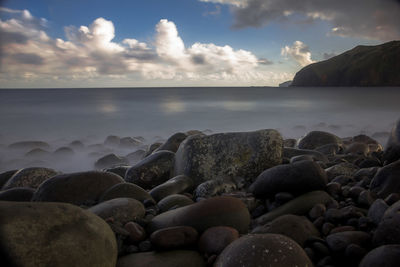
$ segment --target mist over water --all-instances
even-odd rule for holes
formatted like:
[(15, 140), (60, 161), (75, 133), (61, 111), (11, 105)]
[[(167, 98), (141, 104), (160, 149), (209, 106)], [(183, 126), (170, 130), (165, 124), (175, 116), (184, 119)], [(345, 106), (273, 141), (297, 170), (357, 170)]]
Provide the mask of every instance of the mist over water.
[[(399, 95), (400, 88), (272, 88), (252, 87), (248, 88), (115, 88), (81, 89), (0, 90), (0, 171), (31, 166), (40, 166), (51, 167), (64, 172), (94, 169), (93, 163), (103, 155), (114, 153), (120, 156), (124, 156), (138, 149), (146, 149), (146, 145), (168, 138), (173, 133), (195, 129), (211, 133), (231, 131), (248, 131), (271, 128), (279, 130), (285, 138), (298, 138), (313, 130), (321, 130), (331, 132), (341, 137), (353, 136), (362, 133), (372, 136), (384, 145), (386, 141), (386, 135), (400, 115)], [(48, 152), (47, 156), (26, 156), (27, 150), (10, 150), (7, 146), (15, 141), (37, 140), (49, 143), (50, 147), (43, 149)], [(142, 137), (146, 140), (137, 147), (127, 148), (104, 145), (90, 146), (96, 144), (102, 144), (108, 135), (116, 135), (120, 137)], [(58, 148), (69, 145), (73, 140), (80, 140), (84, 145), (83, 149), (74, 149), (74, 157), (58, 158), (51, 154)]]

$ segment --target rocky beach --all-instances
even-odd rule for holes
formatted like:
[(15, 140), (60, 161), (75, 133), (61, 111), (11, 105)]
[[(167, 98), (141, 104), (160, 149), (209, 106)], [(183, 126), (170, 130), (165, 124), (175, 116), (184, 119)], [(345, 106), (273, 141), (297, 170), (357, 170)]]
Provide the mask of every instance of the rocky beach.
[[(249, 266), (397, 266), (400, 255), (400, 121), (397, 121), (384, 144), (365, 134), (348, 137), (338, 136), (327, 131), (311, 131), (298, 139), (284, 139), (279, 131), (270, 129), (247, 132), (214, 133), (196, 130), (176, 133), (167, 138), (148, 142), (144, 136), (129, 137), (109, 136), (101, 143), (89, 145), (83, 139), (55, 148), (43, 141), (25, 141), (2, 145), (9, 155), (7, 168), (0, 175), (0, 247), (3, 266), (103, 266), (107, 267), (208, 266), (224, 267)], [(93, 170), (78, 172), (61, 172), (53, 162), (79, 162), (83, 153), (93, 161)], [(12, 168), (22, 163), (29, 166), (25, 168)], [(22, 159), (11, 160), (14, 155), (23, 155)]]

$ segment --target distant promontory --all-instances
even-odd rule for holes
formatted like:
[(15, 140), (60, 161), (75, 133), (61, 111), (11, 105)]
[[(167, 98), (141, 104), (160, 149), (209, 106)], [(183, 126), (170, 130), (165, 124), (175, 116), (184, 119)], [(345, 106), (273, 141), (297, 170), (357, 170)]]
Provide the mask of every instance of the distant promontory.
[(400, 41), (393, 41), (375, 46), (359, 46), (327, 60), (311, 64), (297, 72), (291, 86), (400, 86)]

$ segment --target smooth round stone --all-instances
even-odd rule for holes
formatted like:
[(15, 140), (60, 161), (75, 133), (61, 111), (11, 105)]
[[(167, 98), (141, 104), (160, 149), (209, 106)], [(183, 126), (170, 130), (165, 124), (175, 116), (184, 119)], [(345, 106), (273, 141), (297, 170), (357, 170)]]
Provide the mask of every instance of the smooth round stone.
[(143, 144), (142, 141), (139, 140), (135, 138), (129, 137), (124, 137), (120, 139), (120, 143), (119, 147), (124, 148), (133, 148), (139, 146)]
[(384, 200), (380, 199), (378, 199), (373, 202), (368, 211), (368, 217), (377, 225), (379, 224), (385, 212), (388, 208), (389, 207)]
[(390, 194), (384, 199), (386, 203), (390, 206), (394, 204), (396, 202), (400, 200), (400, 193), (392, 193)]
[(367, 144), (358, 142), (355, 142), (346, 147), (345, 151), (343, 152), (346, 154), (350, 154), (361, 155), (366, 156), (370, 151), (369, 152), (369, 147)]
[(148, 200), (154, 202), (154, 200), (148, 192), (139, 186), (131, 183), (119, 183), (114, 185), (109, 188), (100, 196), (99, 201), (100, 202), (116, 198), (132, 198), (137, 200), (141, 202), (147, 201)]
[(188, 136), (188, 135), (184, 133), (179, 132), (174, 134), (167, 139), (165, 143), (164, 143), (154, 151), (154, 152), (162, 150), (170, 151), (174, 153), (178, 150), (179, 146)]
[(324, 215), (326, 211), (326, 206), (322, 204), (319, 203), (319, 204), (314, 205), (312, 209), (310, 210), (309, 214), (308, 214), (311, 220), (314, 220)]
[(161, 184), (170, 179), (173, 169), (175, 158), (175, 153), (168, 151), (158, 151), (142, 160), (138, 163), (130, 168), (125, 175), (125, 179), (127, 182), (131, 182), (140, 186), (145, 189), (151, 189), (156, 186)]
[(374, 201), (375, 200), (373, 196), (372, 195), (371, 191), (367, 190), (363, 190), (358, 197), (357, 201), (359, 205), (361, 205), (366, 207), (370, 207)]
[(128, 221), (134, 221), (140, 218), (143, 218), (145, 214), (145, 209), (142, 203), (134, 199), (128, 198), (114, 198), (116, 199), (107, 200), (89, 208), (88, 210), (92, 212), (100, 217), (104, 219), (112, 218), (114, 224), (121, 226), (125, 225)]
[(326, 189), (325, 190), (332, 196), (338, 196), (341, 192), (342, 191), (341, 184), (335, 182), (331, 182), (326, 185)]
[(3, 266), (55, 266), (66, 267), (75, 266), (90, 267), (95, 266), (114, 267), (117, 260), (117, 246), (114, 234), (106, 222), (92, 213), (70, 204), (62, 203), (47, 203), (13, 202), (0, 201), (0, 227), (2, 256), (7, 254), (9, 262), (2, 262)]
[(370, 190), (375, 193), (381, 198), (386, 198), (389, 194), (394, 193), (400, 193), (400, 160), (399, 160), (392, 163), (381, 168), (376, 174), (372, 180), (370, 186)]
[(140, 149), (134, 152), (130, 153), (124, 157), (129, 161), (130, 164), (135, 164), (141, 160), (145, 157), (146, 151), (142, 149)]
[(31, 150), (25, 154), (25, 157), (39, 159), (43, 159), (49, 156), (51, 153), (47, 151), (40, 148), (36, 148)]
[(372, 250), (367, 254), (365, 256), (360, 263), (359, 267), (375, 267), (379, 266), (390, 267), (395, 267), (399, 266), (400, 258), (400, 245), (385, 245), (376, 248)]
[(175, 194), (180, 194), (185, 192), (188, 191), (193, 188), (194, 183), (193, 183), (192, 179), (184, 175), (179, 175), (175, 177), (174, 177), (163, 183), (153, 188), (149, 193), (156, 201), (159, 201), (164, 198), (170, 195)]
[(299, 266), (306, 266), (311, 267), (313, 264), (303, 249), (295, 242), (291, 239), (282, 235), (274, 234), (259, 234), (255, 235), (246, 235), (229, 244), (218, 257), (214, 266), (223, 267), (240, 267), (267, 266), (275, 267), (282, 266), (292, 267)]
[(213, 197), (190, 205), (165, 212), (154, 217), (149, 224), (148, 227), (149, 232), (153, 232), (159, 229), (175, 226), (192, 226), (200, 233), (209, 228), (215, 226), (229, 226), (234, 228), (241, 233), (246, 233), (248, 230), (250, 222), (250, 215), (248, 210), (242, 201), (236, 198), (228, 197)]
[(115, 147), (120, 145), (120, 137), (114, 135), (111, 135), (107, 136), (104, 142), (104, 145), (111, 146), (115, 146)]
[(324, 189), (327, 182), (327, 178), (324, 170), (316, 163), (312, 161), (301, 161), (291, 164), (279, 165), (268, 169), (261, 173), (253, 184), (249, 187), (249, 191), (254, 194), (255, 197), (264, 198), (272, 198), (276, 193), (283, 192), (288, 192), (297, 195), (312, 191)]
[(391, 244), (400, 244), (400, 201), (398, 201), (395, 203), (386, 210), (377, 228), (374, 233), (373, 240), (373, 244), (376, 246)]
[(27, 187), (35, 189), (38, 188), (41, 183), (54, 176), (58, 173), (53, 169), (37, 167), (33, 167), (31, 168), (25, 168), (18, 171), (5, 183), (2, 189), (4, 190), (16, 187)]
[(336, 252), (341, 251), (345, 251), (346, 247), (351, 244), (355, 244), (361, 246), (361, 247), (365, 247), (369, 244), (371, 237), (368, 233), (361, 231), (347, 231), (343, 232), (340, 232), (328, 235), (326, 238), (326, 241), (328, 245), (331, 250)]
[(239, 234), (237, 230), (231, 227), (223, 226), (214, 226), (216, 227), (211, 227), (204, 231), (199, 240), (198, 245), (200, 251), (209, 255), (213, 255), (213, 254), (217, 255), (221, 253), (225, 248), (227, 246), (234, 241), (239, 238)]
[(296, 146), (297, 140), (292, 138), (288, 139), (284, 139), (284, 147), (288, 147), (293, 148)]
[(184, 195), (178, 194), (173, 194), (164, 198), (157, 203), (158, 208), (159, 206), (160, 212), (165, 212), (173, 208), (177, 208), (186, 206), (190, 205), (194, 203), (193, 200)]
[(74, 156), (75, 153), (71, 148), (67, 147), (61, 147), (59, 148), (53, 152), (53, 155), (59, 158), (69, 158), (73, 156)]
[(164, 143), (158, 142), (154, 142), (156, 143), (151, 144), (146, 152), (144, 157), (146, 157), (150, 155), (159, 147)]
[(319, 237), (320, 235), (319, 231), (316, 228), (306, 217), (288, 214), (279, 217), (275, 219), (271, 222), (264, 226), (253, 229), (252, 233), (255, 234), (262, 233), (266, 233), (279, 234), (284, 235), (292, 239), (297, 242), (301, 246), (303, 246), (306, 240), (312, 237)]
[(314, 149), (321, 146), (329, 144), (334, 144), (341, 145), (342, 143), (341, 139), (335, 135), (332, 134), (327, 132), (319, 131), (313, 131), (311, 132), (310, 132), (304, 137), (299, 141), (298, 148), (303, 149)]
[(77, 205), (91, 205), (96, 204), (100, 197), (107, 189), (116, 184), (122, 183), (125, 181), (119, 176), (112, 173), (93, 171), (82, 172), (58, 175), (47, 180), (41, 184), (33, 196), (32, 201), (63, 202), (71, 203)]
[(386, 146), (385, 145), (384, 157), (385, 161), (389, 163), (393, 162), (400, 159), (400, 120), (399, 118), (391, 130)]
[(283, 150), (283, 157), (291, 159), (290, 158), (297, 156), (304, 155), (308, 155), (312, 156), (314, 160), (324, 162), (328, 162), (328, 158), (323, 154), (317, 151), (313, 150), (303, 149), (299, 149), (287, 147), (284, 147)]
[(0, 173), (0, 190), (6, 182), (19, 170), (11, 170), (9, 171), (5, 171), (7, 172)]
[(161, 229), (156, 231), (151, 234), (150, 239), (151, 243), (158, 249), (173, 249), (186, 247), (195, 244), (198, 238), (198, 233), (196, 229), (192, 227), (188, 226), (177, 226), (171, 227)]
[(132, 242), (137, 243), (144, 240), (146, 237), (146, 232), (143, 228), (142, 226), (135, 222), (129, 222), (125, 224), (124, 229), (128, 231), (129, 233), (129, 237)]
[(342, 163), (337, 164), (330, 167), (324, 170), (327, 172), (328, 180), (331, 180), (338, 176), (342, 175), (349, 176), (353, 176), (359, 169), (359, 167), (351, 163), (346, 162), (342, 162)]
[(95, 167), (96, 169), (100, 169), (112, 167), (118, 165), (124, 165), (128, 164), (128, 161), (124, 158), (118, 156), (112, 153), (102, 157), (95, 162)]
[(311, 155), (297, 155), (299, 156), (295, 156), (291, 158), (290, 159), (290, 163), (292, 163), (304, 160), (313, 161), (315, 161), (315, 158)]
[(117, 174), (118, 175), (123, 178), (125, 177), (125, 175), (126, 171), (132, 166), (125, 165), (121, 165), (123, 166), (118, 166), (107, 168), (102, 171), (104, 171)]
[(0, 192), (0, 200), (3, 201), (28, 201), (28, 202), (32, 199), (33, 193), (34, 195), (35, 190), (31, 188), (21, 187), (15, 187), (17, 188), (12, 188), (7, 190), (1, 191)]
[(70, 147), (77, 150), (81, 150), (83, 149), (85, 145), (80, 141), (78, 140), (74, 140), (76, 141), (72, 141), (69, 145), (69, 147)]
[(173, 250), (171, 251), (158, 252), (152, 251), (153, 252), (136, 253), (130, 254), (119, 258), (116, 267), (131, 267), (135, 266), (146, 267), (178, 267), (182, 266), (199, 267), (206, 267), (206, 264), (201, 255), (197, 251), (185, 250)]

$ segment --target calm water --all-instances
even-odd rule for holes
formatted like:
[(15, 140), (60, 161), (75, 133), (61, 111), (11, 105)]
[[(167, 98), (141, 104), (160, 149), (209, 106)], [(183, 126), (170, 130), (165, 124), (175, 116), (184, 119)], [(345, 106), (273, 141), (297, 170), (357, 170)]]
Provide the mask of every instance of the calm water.
[(12, 142), (29, 139), (42, 140), (50, 142), (66, 143), (75, 139), (81, 139), (88, 143), (102, 142), (107, 135), (112, 134), (123, 136), (144, 136), (150, 143), (156, 136), (167, 137), (174, 132), (194, 129), (203, 130), (209, 129), (213, 132), (232, 131), (247, 131), (266, 128), (278, 129), (286, 137), (299, 137), (314, 129), (330, 131), (343, 137), (363, 133), (371, 135), (377, 132), (389, 131), (392, 125), (400, 116), (400, 88), (115, 88), (111, 89), (76, 89), (0, 90), (0, 144), (6, 145)]

